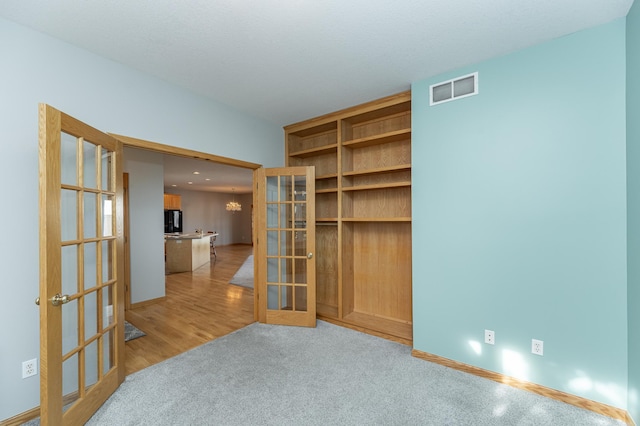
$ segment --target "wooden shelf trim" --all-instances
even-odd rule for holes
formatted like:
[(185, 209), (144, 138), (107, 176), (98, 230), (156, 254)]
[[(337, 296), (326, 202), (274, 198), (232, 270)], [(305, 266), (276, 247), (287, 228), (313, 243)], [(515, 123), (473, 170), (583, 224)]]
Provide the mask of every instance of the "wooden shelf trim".
[(316, 181), (321, 180), (336, 178), (338, 177), (338, 174), (336, 173), (330, 173), (332, 174), (317, 175), (315, 178)]
[(316, 194), (329, 193), (337, 193), (337, 188), (330, 188), (328, 189), (319, 189), (315, 191)]
[(289, 157), (304, 158), (318, 155), (336, 153), (337, 151), (337, 143), (335, 144), (327, 145), (303, 150), (289, 153)]
[(345, 218), (341, 218), (343, 222), (411, 222), (411, 217), (384, 217), (354, 218)]
[(329, 218), (316, 218), (316, 224), (326, 224), (333, 223), (337, 224), (338, 218), (336, 217), (333, 217)]
[(410, 187), (412, 182), (408, 181), (403, 181), (401, 182), (394, 182), (377, 184), (363, 185), (354, 186), (348, 187), (342, 187), (343, 192), (354, 191), (372, 190), (389, 188)]
[(300, 134), (308, 129), (315, 128), (316, 133), (318, 128), (325, 130), (322, 126), (329, 128), (334, 124), (328, 124), (334, 122), (339, 119), (347, 119), (360, 116), (364, 113), (368, 113), (397, 105), (401, 103), (411, 102), (411, 90), (400, 93), (373, 101), (350, 107), (321, 116), (284, 126), (285, 132), (296, 134)]
[(412, 166), (411, 164), (400, 164), (402, 165), (391, 166), (376, 168), (359, 170), (349, 171), (343, 172), (343, 176), (351, 176), (372, 175), (385, 173), (389, 173), (403, 171), (407, 171), (411, 170)]
[(394, 131), (378, 135), (361, 138), (343, 142), (342, 145), (348, 148), (359, 148), (405, 140), (409, 140), (411, 137), (411, 129), (401, 129), (403, 130)]
[(304, 137), (337, 131), (338, 123), (335, 117), (324, 116), (285, 126), (284, 129), (291, 135), (304, 138)]

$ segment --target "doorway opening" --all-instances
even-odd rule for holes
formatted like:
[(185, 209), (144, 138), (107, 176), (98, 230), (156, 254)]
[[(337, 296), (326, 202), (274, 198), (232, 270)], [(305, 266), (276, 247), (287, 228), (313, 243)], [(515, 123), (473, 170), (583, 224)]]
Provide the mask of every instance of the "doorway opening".
[[(130, 220), (125, 229), (129, 256), (125, 256), (125, 271), (133, 271), (134, 277), (126, 276), (126, 319), (148, 334), (144, 338), (126, 342), (126, 369), (128, 374), (195, 347), (254, 322), (255, 301), (253, 290), (230, 285), (228, 282), (247, 257), (253, 253), (252, 194), (252, 172), (261, 165), (118, 135), (111, 135), (125, 143), (125, 165), (129, 152), (135, 152), (136, 160), (148, 154), (151, 164), (159, 164), (162, 175), (162, 191), (182, 195), (184, 203), (181, 207), (184, 213), (183, 232), (201, 231), (214, 231), (220, 234), (217, 239), (217, 255), (211, 262), (193, 271), (164, 275), (163, 257), (153, 256), (162, 270), (162, 277), (157, 277), (155, 285), (162, 281), (164, 296), (141, 301), (130, 298), (140, 283), (140, 269), (156, 268), (143, 257), (140, 265), (140, 247), (130, 247), (131, 238), (140, 239), (134, 214), (125, 214)], [(226, 212), (225, 207), (231, 196), (241, 200), (243, 212)], [(129, 176), (128, 197), (136, 197), (135, 176)], [(233, 223), (246, 223), (248, 215), (248, 226), (235, 234), (231, 231)], [(164, 237), (151, 238), (164, 246)], [(221, 173), (233, 175), (228, 180), (221, 179)], [(233, 179), (243, 173), (245, 181)], [(217, 222), (212, 216), (225, 216)], [(169, 177), (165, 178), (165, 163)], [(128, 203), (133, 210), (136, 203)], [(149, 175), (157, 177), (152, 169)], [(145, 212), (149, 217), (155, 212)], [(233, 170), (243, 172), (234, 175)], [(215, 171), (217, 178), (211, 177)], [(239, 187), (244, 193), (239, 195)], [(164, 233), (158, 230), (160, 237)]]

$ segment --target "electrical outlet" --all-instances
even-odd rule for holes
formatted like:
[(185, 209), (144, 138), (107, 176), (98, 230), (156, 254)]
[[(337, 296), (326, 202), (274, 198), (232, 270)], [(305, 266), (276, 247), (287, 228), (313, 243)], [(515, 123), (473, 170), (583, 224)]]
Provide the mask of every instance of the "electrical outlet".
[(532, 339), (532, 343), (531, 352), (534, 354), (538, 355), (543, 356), (543, 341), (535, 339)]
[(495, 332), (491, 330), (486, 330), (485, 328), (485, 343), (488, 344), (494, 345), (495, 343)]
[(26, 361), (25, 360), (22, 364), (22, 378), (26, 378), (37, 374), (37, 358), (33, 359)]

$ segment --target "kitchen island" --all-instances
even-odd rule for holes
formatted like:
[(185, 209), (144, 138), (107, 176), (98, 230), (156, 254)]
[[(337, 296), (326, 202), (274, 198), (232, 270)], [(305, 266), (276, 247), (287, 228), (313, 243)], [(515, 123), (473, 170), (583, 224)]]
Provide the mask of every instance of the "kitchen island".
[(175, 273), (192, 271), (210, 262), (210, 248), (211, 238), (218, 234), (196, 233), (188, 234), (165, 234), (165, 243), (166, 263), (165, 267), (166, 273)]

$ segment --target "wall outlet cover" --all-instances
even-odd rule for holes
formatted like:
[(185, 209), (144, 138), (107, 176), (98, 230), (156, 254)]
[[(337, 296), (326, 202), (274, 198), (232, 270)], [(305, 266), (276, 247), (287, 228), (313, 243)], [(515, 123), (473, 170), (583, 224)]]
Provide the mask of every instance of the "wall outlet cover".
[(544, 349), (544, 345), (542, 340), (532, 339), (532, 347), (531, 352), (534, 354), (538, 355), (543, 356)]
[(494, 345), (495, 343), (495, 332), (492, 330), (486, 330), (485, 328), (485, 343), (488, 344)]
[(22, 378), (25, 378), (33, 376), (37, 374), (37, 358), (26, 361), (25, 360), (22, 364)]

